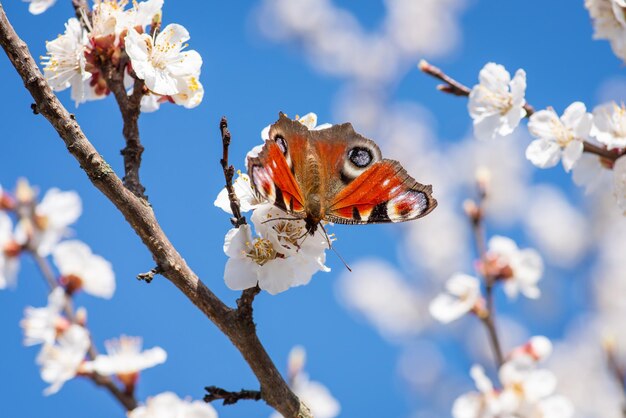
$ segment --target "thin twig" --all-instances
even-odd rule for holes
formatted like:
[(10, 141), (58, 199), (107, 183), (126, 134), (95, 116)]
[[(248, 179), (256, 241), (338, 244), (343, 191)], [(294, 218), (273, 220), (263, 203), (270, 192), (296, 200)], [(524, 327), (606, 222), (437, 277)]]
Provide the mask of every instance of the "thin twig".
[(155, 263), (163, 268), (162, 275), (168, 279), (224, 333), (241, 353), (260, 382), (262, 397), (267, 403), (287, 418), (312, 418), (309, 410), (290, 389), (259, 340), (254, 328), (242, 323), (238, 318), (236, 311), (225, 305), (196, 275), (171, 243), (159, 224), (151, 207), (124, 187), (123, 183), (89, 141), (78, 124), (60, 102), (41, 73), (26, 44), (20, 39), (7, 19), (4, 9), (0, 2), (0, 44), (33, 98), (40, 112), (51, 124), (95, 187), (99, 189), (117, 208), (140, 238), (152, 255)]
[[(486, 311), (481, 313), (480, 318), (487, 330), (491, 347), (494, 355), (496, 366), (498, 369), (503, 363), (504, 358), (495, 323), (495, 312), (493, 290), (495, 282), (495, 277), (489, 273), (488, 269), (484, 269), (483, 275), (485, 284)], [(478, 258), (484, 266), (488, 262), (487, 257), (487, 251), (485, 242), (484, 219), (484, 201), (487, 197), (487, 193), (485, 187), (479, 185), (479, 199), (475, 210), (470, 217)]]
[(234, 190), (233, 181), (235, 170), (234, 166), (229, 165), (229, 148), (231, 140), (231, 135), (228, 127), (228, 123), (226, 117), (222, 117), (220, 123), (220, 129), (222, 141), (223, 154), (220, 161), (223, 171), (231, 210), (233, 214), (232, 224), (236, 227), (246, 224), (246, 219), (241, 213), (239, 200)]
[[(431, 64), (424, 60), (421, 60), (418, 67), (421, 71), (444, 82), (446, 84), (438, 85), (436, 88), (442, 92), (458, 96), (469, 96), (471, 89), (448, 75), (439, 68)], [(620, 153), (611, 151), (593, 144), (587, 141), (583, 141), (583, 151), (589, 153), (597, 155), (611, 162), (615, 162), (619, 157), (626, 154), (626, 151)], [(523, 106), (526, 111), (526, 117), (528, 118), (535, 112), (534, 107), (527, 103)]]
[(208, 394), (204, 396), (203, 400), (208, 403), (217, 400), (223, 400), (223, 405), (229, 405), (237, 403), (240, 400), (251, 400), (258, 401), (262, 399), (260, 391), (252, 390), (245, 390), (243, 389), (237, 392), (232, 392), (213, 386), (204, 387)]

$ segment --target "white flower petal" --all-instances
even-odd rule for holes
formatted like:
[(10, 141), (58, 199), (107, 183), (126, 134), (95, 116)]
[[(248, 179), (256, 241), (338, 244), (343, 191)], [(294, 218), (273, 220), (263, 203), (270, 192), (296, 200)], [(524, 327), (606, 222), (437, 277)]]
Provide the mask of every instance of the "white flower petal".
[(574, 140), (567, 145), (563, 150), (562, 156), (562, 160), (563, 166), (566, 172), (569, 172), (580, 158), (582, 156), (584, 147), (582, 141)]
[(533, 163), (536, 166), (540, 168), (549, 168), (557, 165), (561, 157), (561, 149), (557, 143), (555, 142), (543, 139), (538, 139), (531, 142), (528, 146), (525, 154), (527, 159)]

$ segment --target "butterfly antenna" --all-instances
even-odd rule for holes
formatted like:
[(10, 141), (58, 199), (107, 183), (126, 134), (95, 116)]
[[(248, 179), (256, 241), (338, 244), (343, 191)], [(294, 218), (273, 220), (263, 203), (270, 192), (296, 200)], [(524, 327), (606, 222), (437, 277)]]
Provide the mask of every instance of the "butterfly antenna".
[(283, 220), (288, 221), (297, 221), (302, 219), (298, 218), (276, 217), (278, 218), (271, 218), (264, 221), (261, 223), (264, 224), (273, 221), (279, 221)]
[(328, 248), (332, 250), (337, 256), (341, 261), (347, 269), (348, 271), (352, 272), (352, 270), (341, 255), (339, 253), (332, 244), (329, 236), (322, 223), (319, 224), (323, 232), (328, 244)]

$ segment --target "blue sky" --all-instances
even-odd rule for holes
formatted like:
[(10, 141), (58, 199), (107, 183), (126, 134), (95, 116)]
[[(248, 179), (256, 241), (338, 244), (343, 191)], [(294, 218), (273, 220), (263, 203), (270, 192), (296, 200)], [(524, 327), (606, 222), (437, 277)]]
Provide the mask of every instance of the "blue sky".
[[(191, 34), (190, 48), (201, 53), (204, 61), (201, 79), (206, 91), (203, 104), (194, 110), (165, 105), (158, 112), (140, 116), (141, 137), (145, 148), (141, 177), (161, 225), (188, 263), (214, 292), (232, 306), (239, 293), (228, 290), (223, 281), (223, 237), (229, 226), (228, 217), (212, 204), (223, 183), (219, 162), (220, 148), (218, 124), (221, 115), (227, 115), (233, 137), (232, 162), (242, 169), (245, 152), (260, 142), (260, 130), (277, 119), (279, 110), (292, 115), (315, 111), (321, 122), (346, 122), (340, 98), (350, 94), (351, 76), (334, 74), (314, 66), (305, 46), (291, 39), (269, 40), (258, 27), (260, 2), (198, 2), (189, 0), (165, 1), (163, 21), (183, 24)], [(257, 382), (242, 358), (223, 335), (165, 279), (158, 277), (149, 285), (136, 281), (135, 276), (154, 267), (150, 255), (114, 207), (92, 186), (45, 119), (29, 111), (32, 101), (4, 54), (0, 59), (0, 82), (5, 98), (0, 105), (3, 114), (0, 185), (11, 189), (18, 177), (26, 177), (43, 192), (52, 187), (79, 191), (83, 201), (83, 215), (75, 226), (76, 236), (113, 263), (119, 289), (110, 302), (80, 294), (76, 303), (88, 308), (90, 329), (100, 350), (104, 340), (122, 334), (143, 336), (145, 347), (160, 345), (169, 353), (168, 362), (143, 373), (137, 392), (139, 400), (166, 390), (201, 399), (205, 385), (215, 385), (229, 389), (258, 388)], [(599, 103), (599, 88), (609, 79), (623, 80), (623, 65), (611, 52), (607, 41), (592, 41), (592, 27), (582, 2), (529, 0), (521, 2), (467, 0), (452, 18), (459, 35), (453, 48), (427, 58), (469, 86), (475, 83), (481, 67), (491, 60), (505, 65), (511, 72), (523, 67), (528, 75), (527, 100), (538, 108), (550, 105), (560, 111), (577, 99), (592, 107)], [(254, 305), (260, 338), (280, 369), (284, 371), (288, 352), (296, 343), (305, 346), (308, 353), (307, 369), (313, 379), (325, 383), (342, 405), (342, 416), (410, 417), (414, 410), (426, 409), (429, 400), (410, 390), (397, 373), (398, 357), (404, 346), (387, 341), (361, 317), (345, 309), (336, 296), (336, 283), (344, 272), (341, 262), (331, 253), (327, 256), (332, 273), (316, 275), (308, 286), (293, 289), (276, 296), (261, 293)], [(47, 289), (31, 260), (24, 259), (16, 290), (0, 291), (0, 331), (4, 334), (0, 359), (0, 374), (5, 382), (0, 397), (5, 417), (122, 417), (122, 410), (108, 394), (84, 380), (68, 382), (59, 394), (45, 398), (41, 393), (45, 386), (34, 362), (38, 350), (22, 347), (19, 321), (26, 305), (43, 306)], [(416, 70), (419, 53), (383, 85), (385, 108), (408, 102), (422, 107), (438, 148), (445, 150), (472, 132), (465, 100), (437, 93), (434, 81)], [(93, 143), (119, 175), (123, 168), (119, 151), (123, 146), (120, 117), (112, 98), (75, 107), (66, 91), (59, 95)], [(338, 226), (333, 229), (340, 238), (336, 246), (349, 264), (376, 255), (410, 274), (399, 255), (403, 229), (394, 225), (360, 227)], [(69, 0), (59, 0), (52, 9), (40, 16), (31, 16), (22, 2), (5, 2), (6, 14), (35, 57), (45, 53), (44, 41), (63, 31), (63, 22), (73, 14)], [(558, 318), (546, 324), (541, 318), (522, 318), (528, 325), (550, 336), (561, 337), (570, 318), (588, 305), (575, 297), (585, 292), (586, 284), (577, 281), (561, 288), (573, 295), (570, 302), (561, 305)], [(366, 31), (377, 31), (385, 11), (385, 2), (338, 2), (334, 3), (352, 13)], [(443, 336), (433, 336), (447, 363), (458, 364), (460, 371), (468, 369), (473, 356), (459, 349), (454, 327)], [(582, 195), (560, 169), (530, 173), (534, 182), (547, 182), (564, 190), (575, 205), (584, 206)], [(263, 404), (245, 403), (218, 409), (222, 417), (269, 416), (271, 410)], [(537, 306), (524, 302), (510, 314), (521, 315)], [(356, 131), (371, 134), (380, 130), (355, 123)], [(526, 237), (518, 226), (509, 231), (525, 241)], [(558, 276), (573, 275), (572, 270), (554, 268)], [(458, 379), (469, 389), (469, 379), (460, 373)], [(385, 138), (376, 138), (385, 154)], [(428, 173), (417, 179), (429, 183)], [(457, 200), (472, 195), (468, 189)]]

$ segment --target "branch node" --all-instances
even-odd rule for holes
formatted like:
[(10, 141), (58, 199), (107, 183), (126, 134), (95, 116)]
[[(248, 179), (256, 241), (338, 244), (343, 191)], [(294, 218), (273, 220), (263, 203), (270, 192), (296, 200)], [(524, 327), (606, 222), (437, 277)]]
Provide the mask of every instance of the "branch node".
[(148, 285), (154, 279), (155, 275), (159, 274), (163, 272), (163, 270), (160, 266), (156, 266), (156, 267), (145, 273), (141, 273), (137, 275), (137, 279), (140, 281), (145, 281)]
[(40, 114), (40, 112), (37, 104), (36, 103), (32, 103), (30, 106), (31, 109), (34, 115), (36, 115)]

